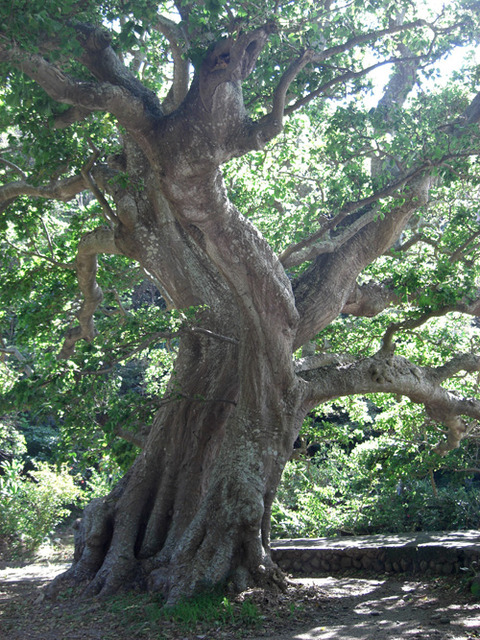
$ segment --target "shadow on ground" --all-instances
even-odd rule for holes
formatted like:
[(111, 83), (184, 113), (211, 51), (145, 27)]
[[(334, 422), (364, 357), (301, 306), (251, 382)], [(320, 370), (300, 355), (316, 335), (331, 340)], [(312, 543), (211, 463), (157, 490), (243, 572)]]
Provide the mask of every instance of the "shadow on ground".
[(252, 640), (475, 640), (480, 637), (480, 602), (473, 598), (459, 581), (458, 577), (427, 579), (375, 576), (364, 578), (348, 576), (297, 579), (286, 593), (275, 594), (257, 589), (243, 595), (256, 604), (260, 616), (256, 626), (236, 624), (218, 624), (187, 631), (157, 619), (147, 620), (153, 609), (131, 602), (127, 607), (115, 609), (107, 603), (75, 599), (69, 593), (54, 603), (43, 599), (43, 587), (69, 564), (44, 562), (40, 564), (0, 566), (0, 640), (189, 640), (206, 640), (244, 638)]
[(467, 640), (480, 638), (480, 604), (458, 590), (458, 583), (442, 581), (423, 582), (418, 580), (402, 580), (397, 578), (361, 579), (354, 577), (299, 579), (295, 581), (315, 589), (318, 606), (316, 619), (304, 631), (279, 632), (275, 636), (257, 635), (264, 640), (335, 640), (391, 640), (395, 639), (420, 640)]

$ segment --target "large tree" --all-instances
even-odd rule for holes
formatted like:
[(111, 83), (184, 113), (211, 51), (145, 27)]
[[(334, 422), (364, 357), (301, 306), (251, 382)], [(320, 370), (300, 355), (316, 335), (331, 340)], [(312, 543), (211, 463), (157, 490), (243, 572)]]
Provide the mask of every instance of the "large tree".
[[(267, 2), (199, 0), (195, 2), (15, 0), (0, 6), (0, 62), (3, 73), (1, 185), (4, 272), (12, 282), (22, 263), (12, 257), (24, 227), (29, 229), (22, 251), (36, 260), (35, 274), (46, 279), (52, 292), (74, 272), (83, 297), (76, 323), (66, 333), (57, 358), (76, 363), (78, 383), (83, 344), (103, 345), (93, 321), (104, 300), (96, 272), (101, 254), (122, 256), (139, 265), (160, 290), (168, 310), (181, 310), (173, 336), (178, 349), (171, 377), (151, 423), (127, 435), (141, 450), (128, 472), (105, 499), (97, 499), (87, 508), (76, 536), (75, 560), (66, 577), (87, 584), (87, 592), (104, 595), (137, 583), (165, 593), (171, 601), (204, 585), (230, 580), (236, 588), (279, 578), (269, 556), (270, 508), (284, 467), (305, 416), (317, 405), (344, 396), (373, 393), (396, 394), (423, 406), (428, 419), (446, 430), (436, 450), (440, 455), (457, 446), (480, 417), (480, 401), (448, 383), (461, 373), (465, 390), (475, 389), (468, 376), (480, 370), (474, 348), (448, 355), (447, 339), (432, 341), (430, 361), (415, 356), (415, 332), (440, 316), (471, 319), (480, 309), (475, 261), (479, 235), (477, 217), (480, 95), (475, 95), (476, 67), (448, 57), (453, 48), (463, 47), (465, 61), (478, 35), (478, 2), (462, 0), (432, 11), (419, 2), (382, 0)], [(2, 359), (25, 358), (3, 324)], [(361, 323), (364, 340), (353, 339), (345, 314)], [(102, 220), (96, 227), (84, 213), (89, 197)], [(27, 371), (22, 364), (24, 378), (35, 378), (35, 353)], [(137, 347), (169, 336), (158, 330)], [(455, 73), (450, 84), (442, 72), (449, 62)], [(59, 325), (52, 305), (52, 332)], [(57, 227), (45, 223), (54, 214)]]

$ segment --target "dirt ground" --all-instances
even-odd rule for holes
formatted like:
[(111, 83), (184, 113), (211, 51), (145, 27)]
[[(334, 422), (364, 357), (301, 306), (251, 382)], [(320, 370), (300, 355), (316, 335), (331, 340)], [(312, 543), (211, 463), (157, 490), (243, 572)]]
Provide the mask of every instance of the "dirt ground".
[[(138, 595), (101, 602), (81, 599), (68, 590), (53, 603), (43, 597), (43, 587), (69, 564), (58, 553), (56, 557), (39, 557), (34, 564), (0, 564), (0, 640), (130, 640), (137, 638), (144, 640), (212, 640), (220, 638), (245, 638), (252, 640), (470, 640), (480, 638), (480, 599), (469, 594), (464, 582), (457, 578), (427, 579), (375, 576), (361, 577), (350, 575), (298, 580), (284, 593), (272, 594), (257, 589), (242, 594), (234, 603), (243, 614), (217, 622), (196, 624), (193, 629), (174, 621), (161, 619), (155, 613), (159, 605)], [(255, 615), (245, 615), (241, 605), (246, 600), (254, 605)]]

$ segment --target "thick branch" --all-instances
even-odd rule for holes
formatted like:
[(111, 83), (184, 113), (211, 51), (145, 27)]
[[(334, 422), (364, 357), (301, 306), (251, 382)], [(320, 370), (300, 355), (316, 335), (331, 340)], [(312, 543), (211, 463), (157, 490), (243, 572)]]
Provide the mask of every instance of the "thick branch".
[[(335, 216), (328, 220), (315, 232), (297, 243), (286, 248), (280, 256), (281, 263), (287, 268), (301, 264), (307, 260), (311, 260), (325, 253), (331, 253), (338, 249), (368, 224), (375, 220), (377, 216), (377, 208), (371, 206), (380, 200), (392, 196), (410, 182), (415, 180), (427, 167), (431, 168), (433, 164), (429, 162), (408, 173), (385, 187), (360, 200), (346, 203)], [(329, 240), (321, 241), (323, 237), (338, 226), (350, 215), (363, 209), (363, 213), (341, 231), (333, 238), (327, 236)]]
[[(307, 238), (287, 248), (279, 257), (283, 265), (287, 268), (298, 266), (306, 261), (310, 261), (323, 254), (328, 253), (332, 253), (338, 249), (348, 241), (364, 227), (371, 222), (374, 221), (378, 214), (378, 207), (370, 207), (352, 223), (346, 227), (333, 237), (330, 236), (330, 226), (336, 222), (340, 222), (347, 216), (345, 208), (331, 221), (323, 225), (320, 230), (312, 234)], [(326, 234), (328, 239), (324, 240), (317, 240)]]
[(315, 59), (315, 53), (311, 50), (307, 50), (301, 54), (301, 56), (294, 61), (290, 65), (284, 73), (274, 92), (272, 104), (271, 117), (281, 123), (283, 119), (285, 108), (285, 103), (288, 90), (297, 76), (304, 67)]
[(186, 34), (180, 25), (163, 16), (159, 16), (158, 21), (153, 27), (165, 36), (169, 43), (172, 55), (174, 66), (173, 80), (172, 85), (162, 105), (165, 112), (170, 113), (178, 107), (187, 95), (189, 83), (189, 61), (186, 55), (186, 47), (182, 45), (182, 41), (186, 41)]
[(408, 194), (402, 204), (392, 209), (384, 218), (369, 223), (333, 253), (321, 255), (311, 265), (293, 284), (297, 306), (301, 319), (295, 344), (296, 348), (304, 344), (342, 312), (355, 286), (358, 274), (377, 257), (385, 252), (398, 236), (413, 213), (428, 200), (431, 179), (428, 175), (412, 182)]
[(471, 353), (461, 354), (456, 356), (446, 363), (442, 365), (432, 369), (433, 373), (439, 382), (442, 382), (451, 378), (461, 372), (472, 373), (479, 371), (479, 357)]
[(448, 428), (447, 439), (434, 449), (440, 456), (459, 446), (460, 441), (468, 435), (470, 429), (463, 417), (480, 421), (480, 401), (473, 399), (467, 399), (440, 386), (441, 382), (460, 371), (471, 373), (480, 371), (480, 357), (469, 354), (458, 356), (444, 366), (436, 368), (418, 367), (403, 357), (379, 354), (348, 364), (340, 363), (316, 368), (309, 371), (304, 370), (299, 373), (303, 379), (309, 382), (309, 389), (307, 393), (307, 407), (311, 408), (319, 403), (350, 395), (373, 393), (391, 393), (408, 397), (415, 403), (424, 405), (427, 413), (432, 419), (444, 424)]
[(8, 183), (0, 187), (0, 203), (11, 201), (16, 198), (23, 195), (28, 196), (57, 200), (66, 202), (72, 199), (79, 193), (87, 189), (88, 187), (82, 175), (79, 175), (56, 181), (47, 185), (35, 186), (28, 183), (27, 179)]
[(142, 130), (151, 126), (152, 113), (147, 112), (143, 97), (122, 86), (117, 86), (108, 82), (99, 83), (91, 82), (75, 81), (39, 55), (28, 53), (20, 50), (15, 45), (8, 49), (0, 47), (0, 61), (11, 63), (35, 81), (56, 101), (74, 106), (89, 111), (107, 111), (116, 116), (119, 122), (129, 130), (136, 129)]
[(399, 296), (393, 291), (384, 285), (373, 283), (369, 283), (360, 285), (356, 284), (347, 301), (342, 309), (342, 313), (349, 314), (361, 317), (372, 317), (379, 314), (392, 304), (396, 304), (400, 301)]
[(250, 32), (240, 34), (236, 40), (229, 38), (218, 43), (207, 55), (202, 64), (199, 74), (199, 90), (202, 103), (207, 111), (211, 111), (213, 103), (213, 97), (217, 88), (224, 83), (233, 82), (240, 83), (247, 78), (254, 68), (256, 61), (267, 41), (268, 37), (274, 29), (274, 25), (268, 24)]
[[(478, 150), (472, 147), (465, 149), (463, 141), (459, 148), (448, 153), (445, 157), (429, 162), (428, 159), (402, 179), (385, 188), (393, 194), (397, 185), (400, 192), (402, 182), (409, 185), (402, 193), (406, 201), (388, 213), (383, 220), (379, 219), (365, 226), (349, 240), (331, 254), (319, 255), (314, 262), (297, 280), (294, 284), (297, 306), (302, 319), (299, 328), (296, 347), (303, 345), (342, 311), (358, 274), (368, 264), (391, 247), (414, 212), (428, 202), (431, 185), (437, 180), (432, 167), (441, 165), (447, 157), (465, 157), (478, 154)], [(303, 241), (306, 247), (310, 245), (314, 239), (345, 218), (344, 207), (336, 216), (311, 237)], [(288, 249), (282, 256), (282, 261), (297, 252), (302, 248), (300, 243)], [(470, 313), (478, 308), (476, 304), (464, 302), (464, 307)], [(405, 76), (402, 84), (395, 86), (391, 93), (398, 96), (398, 91), (405, 88)], [(369, 197), (373, 202), (383, 190)], [(352, 203), (348, 205), (353, 208), (360, 203)], [(457, 134), (452, 130), (452, 141)], [(365, 204), (370, 199), (364, 199)]]
[(122, 87), (133, 97), (141, 102), (146, 112), (154, 119), (162, 118), (163, 113), (158, 98), (154, 92), (146, 88), (124, 65), (110, 45), (111, 41), (111, 36), (109, 32), (89, 24), (81, 24), (76, 27), (79, 34), (79, 39), (85, 51), (80, 59), (96, 78), (104, 83), (109, 83), (118, 87)]
[(68, 127), (76, 122), (82, 121), (88, 117), (93, 111), (92, 110), (78, 107), (71, 107), (62, 113), (56, 116), (54, 120), (54, 127), (57, 129), (63, 129)]

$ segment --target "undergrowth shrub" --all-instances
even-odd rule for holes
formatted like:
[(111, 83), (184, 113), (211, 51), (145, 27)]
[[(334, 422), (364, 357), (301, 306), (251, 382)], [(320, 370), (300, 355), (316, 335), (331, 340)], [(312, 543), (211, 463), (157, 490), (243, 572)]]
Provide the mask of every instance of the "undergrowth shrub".
[(272, 538), (302, 537), (321, 537), (339, 535), (358, 535), (429, 531), (472, 529), (480, 529), (480, 491), (456, 485), (434, 488), (428, 479), (417, 478), (395, 483), (391, 477), (383, 477), (378, 473), (369, 473), (368, 468), (358, 464), (358, 460), (341, 452), (317, 463), (309, 461), (290, 461), (287, 465), (272, 510)]
[(80, 482), (82, 490), (79, 496), (78, 506), (83, 508), (92, 500), (96, 498), (102, 498), (109, 494), (110, 492), (123, 475), (121, 469), (113, 461), (106, 465), (101, 465), (99, 469), (91, 467), (85, 470), (85, 474)]
[(0, 487), (0, 555), (4, 557), (17, 557), (30, 554), (36, 550), (58, 523), (68, 515), (69, 511), (66, 507), (77, 499), (80, 490), (75, 486), (74, 479), (68, 472), (67, 467), (63, 465), (57, 469), (44, 462), (37, 462), (36, 468), (27, 475), (23, 474), (23, 463), (15, 459), (1, 464)]

